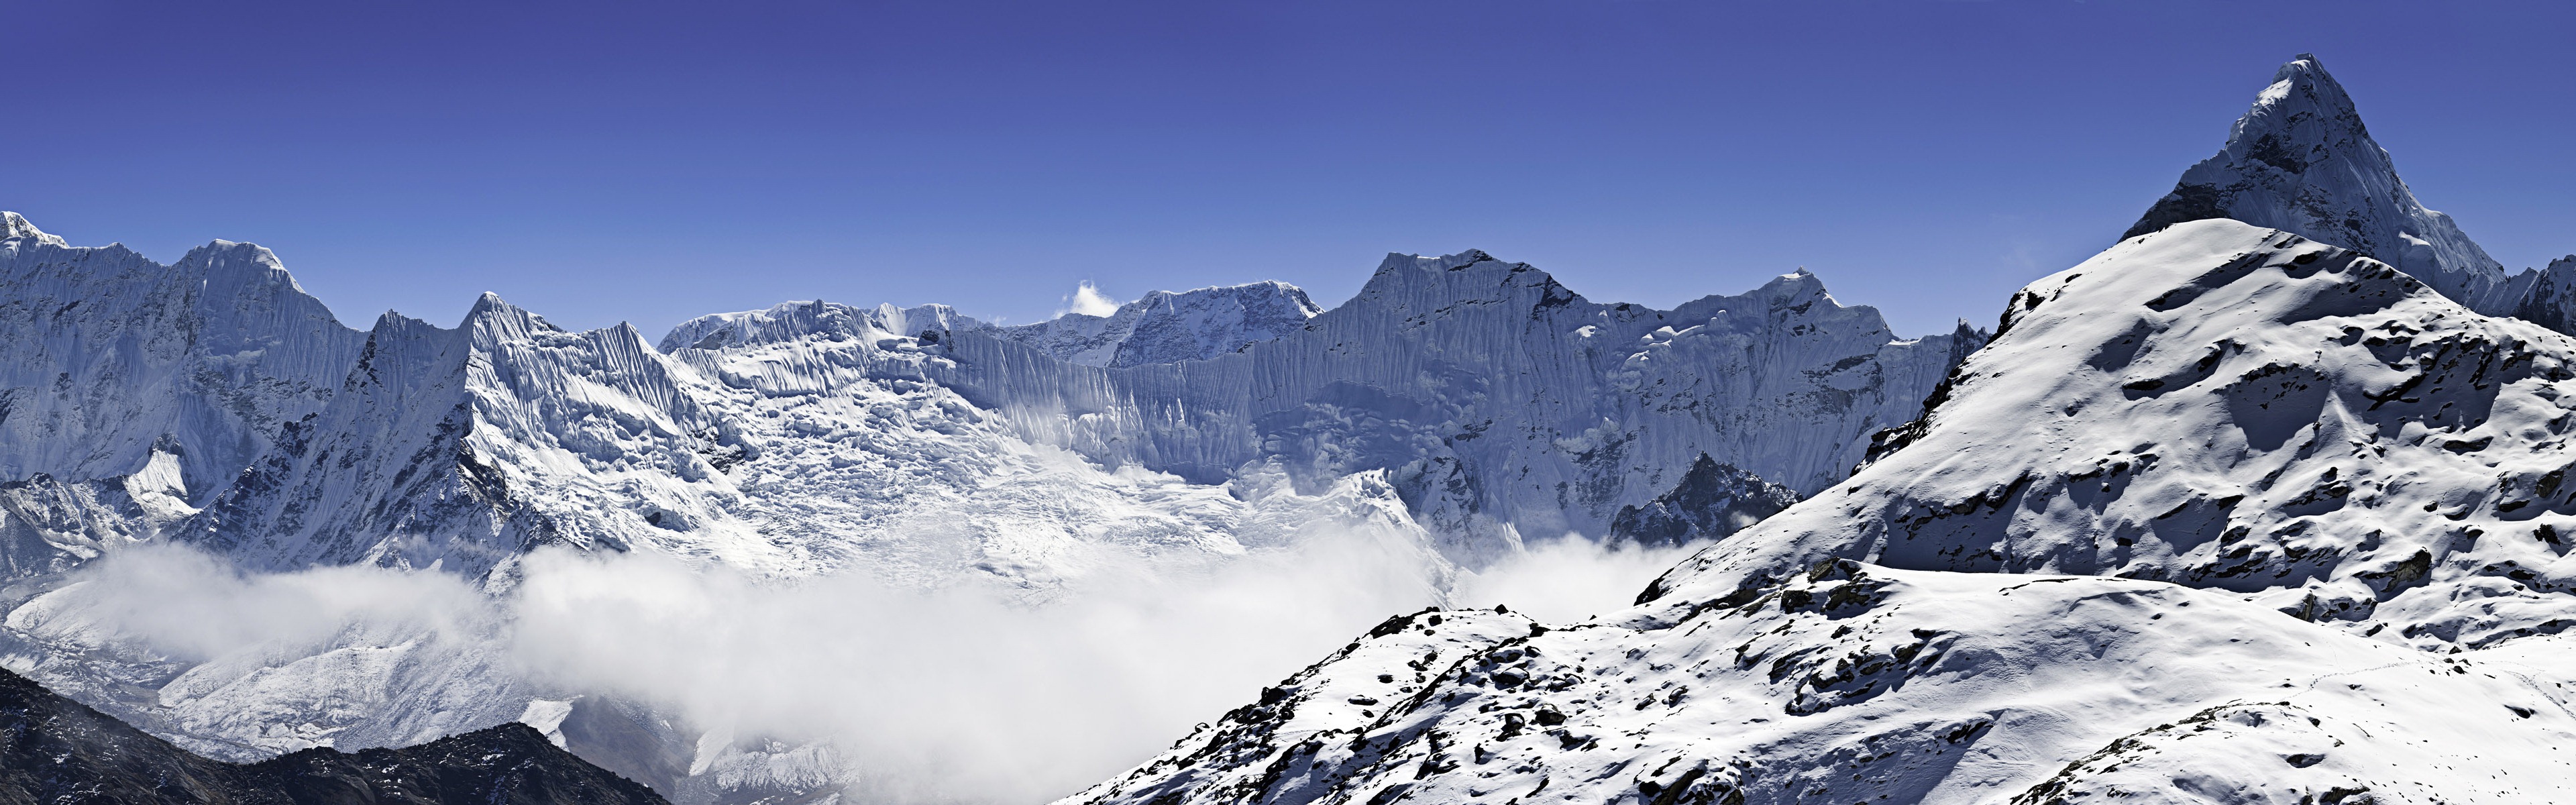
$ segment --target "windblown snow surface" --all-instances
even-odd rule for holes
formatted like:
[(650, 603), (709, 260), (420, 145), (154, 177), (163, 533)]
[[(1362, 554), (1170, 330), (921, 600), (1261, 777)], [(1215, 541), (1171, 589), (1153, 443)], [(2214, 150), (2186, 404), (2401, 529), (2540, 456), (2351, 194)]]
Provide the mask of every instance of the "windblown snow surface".
[(2207, 219), (2140, 236), (2017, 293), (1996, 339), (1954, 373), (1924, 418), (1853, 478), (1707, 550), (1657, 580), (1632, 609), (1561, 627), (1493, 611), (1430, 611), (1399, 618), (1074, 802), (2265, 802), (2533, 802), (2576, 790), (2576, 726), (2563, 628), (2576, 624), (2576, 565), (2564, 560), (2576, 488), (2564, 485), (2576, 412), (2576, 340), (2524, 322), (2478, 316), (2389, 266), (2294, 234)]

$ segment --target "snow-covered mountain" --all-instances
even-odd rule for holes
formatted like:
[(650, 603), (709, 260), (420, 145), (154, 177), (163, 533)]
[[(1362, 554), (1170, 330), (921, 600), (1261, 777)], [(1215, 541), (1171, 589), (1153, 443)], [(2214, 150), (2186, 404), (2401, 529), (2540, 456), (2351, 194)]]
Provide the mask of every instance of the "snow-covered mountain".
[(121, 246), (74, 248), (11, 212), (0, 222), (0, 364), (0, 542), (10, 578), (66, 568), (123, 544), (155, 539), (224, 489), (241, 469), (328, 404), (361, 344), (361, 335), (342, 326), (319, 301), (305, 294), (265, 248), (216, 240), (166, 267)]
[(2529, 802), (2576, 788), (2576, 761), (2554, 751), (2576, 734), (2562, 629), (2576, 622), (2576, 566), (2567, 562), (2566, 407), (2576, 396), (2576, 340), (2521, 321), (2479, 316), (2388, 265), (2299, 236), (2227, 220), (2199, 220), (2138, 237), (2015, 294), (2001, 332), (1953, 374), (1925, 417), (1852, 478), (1710, 548), (1651, 585), (1634, 609), (1566, 628), (1492, 612), (1431, 612), (1398, 619), (1076, 802), (1344, 802), (1520, 800), (1679, 802)]
[(2290, 232), (2360, 252), (2417, 277), (2447, 297), (2483, 314), (2521, 317), (2567, 333), (2576, 316), (2576, 261), (2564, 260), (2513, 275), (2466, 236), (2448, 215), (2426, 208), (2399, 177), (2387, 151), (2371, 138), (2348, 94), (2312, 54), (2302, 54), (2281, 67), (2244, 117), (2235, 122), (2221, 152), (2187, 169), (2173, 191), (2156, 202), (2123, 237), (2135, 237), (2184, 221), (2227, 218)]
[[(8, 242), (15, 330), (5, 427), (29, 434), (1, 451), (24, 572), (75, 565), (109, 539), (142, 540), (165, 530), (264, 570), (352, 563), (443, 568), (480, 578), (537, 545), (653, 551), (790, 576), (861, 565), (924, 580), (965, 566), (1042, 585), (1086, 563), (1070, 545), (1188, 545), (1222, 554), (1280, 539), (1299, 518), (1330, 510), (1376, 521), (1386, 506), (1348, 495), (1390, 490), (1452, 560), (1475, 565), (1508, 555), (1522, 539), (1580, 534), (1669, 544), (1728, 533), (1839, 477), (1863, 456), (1871, 432), (1911, 419), (1938, 376), (1983, 338), (1975, 331), (1899, 340), (1872, 309), (1842, 307), (1801, 271), (1741, 297), (1708, 297), (1669, 312), (1585, 301), (1535, 269), (1473, 252), (1442, 258), (1392, 256), (1355, 300), (1321, 316), (1300, 290), (1276, 282), (1149, 295), (1111, 316), (996, 329), (942, 306), (862, 309), (816, 301), (690, 320), (650, 347), (628, 327), (573, 334), (487, 295), (453, 331), (390, 313), (365, 335), (341, 327), (258, 247), (218, 242), (167, 268), (118, 247), (76, 249), (24, 232)], [(1018, 496), (1080, 505), (1012, 506)], [(1381, 470), (1389, 484), (1344, 483)]]
[[(1718, 536), (1843, 477), (1866, 453), (1871, 433), (1910, 420), (1942, 373), (1985, 337), (1963, 323), (1955, 333), (1900, 340), (1873, 308), (1841, 306), (1810, 273), (1784, 275), (1745, 295), (1706, 297), (1667, 311), (1585, 300), (1534, 267), (1472, 251), (1441, 258), (1391, 254), (1357, 296), (1296, 331), (1206, 360), (1103, 369), (1053, 359), (982, 331), (956, 331), (932, 377), (1041, 442), (1064, 446), (1103, 466), (1137, 465), (1206, 483), (1221, 482), (1248, 467), (1280, 467), (1304, 490), (1359, 471), (1387, 470), (1413, 513), (1453, 559), (1472, 566), (1509, 554), (1522, 539), (1554, 539), (1565, 534), (1673, 540)], [(1680, 518), (1661, 514), (1684, 500), (1721, 507)], [(1619, 533), (1622, 522), (1651, 525), (1651, 535)]]
[(1038, 348), (1061, 359), (1084, 365), (1122, 368), (1146, 364), (1201, 360), (1238, 351), (1252, 343), (1271, 340), (1304, 327), (1308, 320), (1324, 312), (1301, 289), (1278, 281), (1205, 288), (1182, 292), (1154, 291), (1104, 317), (1072, 312), (1041, 323), (997, 328), (992, 334)]
[(543, 543), (618, 550), (653, 548), (684, 555), (723, 553), (720, 535), (646, 542), (661, 531), (677, 531), (725, 490), (712, 463), (725, 455), (717, 417), (691, 393), (692, 376), (676, 371), (629, 326), (574, 334), (486, 293), (453, 331), (390, 313), (378, 321), (334, 402), (250, 467), (197, 518), (183, 538), (263, 571), (358, 563), (400, 567), (440, 567), (478, 577)]
[(1191, 572), (1351, 533), (1398, 555), (1426, 591), (1563, 535), (1659, 546), (1715, 542), (1610, 617), (1547, 625), (1499, 609), (1402, 615), (1074, 802), (1632, 801), (1643, 804), (1823, 802), (2527, 802), (2576, 788), (2576, 698), (2565, 662), (2576, 624), (2576, 448), (2576, 257), (2512, 277), (2405, 187), (2335, 81), (2305, 55), (2284, 67), (2229, 138), (2110, 251), (2015, 293), (1998, 328), (1900, 339), (1871, 308), (1842, 305), (1805, 271), (1665, 310), (1589, 301), (1534, 267), (1483, 254), (1389, 255), (1354, 299), (1327, 311), (1278, 282), (1149, 295), (1110, 314), (999, 328), (947, 308), (800, 302), (685, 321), (653, 345), (630, 326), (572, 333), (487, 294), (453, 330), (389, 313), (365, 334), (341, 326), (259, 247), (218, 241), (167, 267), (117, 246), (76, 249), (11, 213), (0, 218), (0, 648), (9, 667), (203, 755), (244, 761), (309, 747), (402, 745), (514, 719), (686, 802), (805, 801), (873, 788), (840, 742), (736, 732), (528, 676), (496, 654), (508, 625), (484, 608), (375, 619), (207, 657), (174, 654), (120, 633), (118, 589), (74, 572), (99, 555), (167, 540), (207, 549), (219, 576), (373, 564), (471, 580), (473, 602), (508, 600), (532, 548), (658, 555), (772, 582), (857, 573), (907, 589), (972, 588), (1041, 608), (1103, 571)]
[(188, 805), (293, 802), (395, 802), (446, 805), (521, 803), (536, 805), (662, 805), (667, 801), (642, 785), (586, 763), (552, 744), (528, 726), (511, 724), (400, 750), (379, 749), (352, 755), (324, 749), (238, 766), (200, 757), (0, 669), (0, 772), (0, 788), (16, 801)]

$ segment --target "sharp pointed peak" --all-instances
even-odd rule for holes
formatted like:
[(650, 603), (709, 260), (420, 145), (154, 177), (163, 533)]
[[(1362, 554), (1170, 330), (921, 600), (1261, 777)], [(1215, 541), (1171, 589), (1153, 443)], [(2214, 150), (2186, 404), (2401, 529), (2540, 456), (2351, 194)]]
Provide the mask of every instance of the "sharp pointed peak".
[(2245, 117), (2239, 120), (2231, 133), (2231, 140), (2242, 139), (2250, 129), (2258, 131), (2287, 129), (2306, 119), (2316, 118), (2336, 126), (2332, 130), (2348, 126), (2352, 132), (2366, 139), (2352, 98), (2314, 55), (2303, 53), (2277, 69), (2271, 83), (2259, 94)]
[(466, 329), (490, 329), (496, 327), (512, 332), (558, 331), (562, 329), (545, 320), (542, 316), (508, 302), (496, 293), (487, 291), (481, 294), (459, 326)]

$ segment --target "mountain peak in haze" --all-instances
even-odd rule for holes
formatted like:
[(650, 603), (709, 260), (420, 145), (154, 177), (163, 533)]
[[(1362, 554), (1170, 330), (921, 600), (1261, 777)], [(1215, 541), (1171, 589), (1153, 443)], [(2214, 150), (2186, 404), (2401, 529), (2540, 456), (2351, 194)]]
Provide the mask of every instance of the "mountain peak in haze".
[(2121, 237), (2134, 237), (2188, 221), (2221, 217), (2283, 230), (2371, 255), (2421, 279), (2445, 296), (2487, 313), (2511, 313), (2525, 284), (2508, 279), (2502, 266), (2462, 233), (2447, 215), (2426, 208), (2399, 177), (2387, 152), (2369, 135), (2350, 96), (2312, 54), (2302, 54), (2281, 66), (2246, 114), (2235, 122), (2223, 150), (2186, 170), (2174, 190), (2161, 199)]

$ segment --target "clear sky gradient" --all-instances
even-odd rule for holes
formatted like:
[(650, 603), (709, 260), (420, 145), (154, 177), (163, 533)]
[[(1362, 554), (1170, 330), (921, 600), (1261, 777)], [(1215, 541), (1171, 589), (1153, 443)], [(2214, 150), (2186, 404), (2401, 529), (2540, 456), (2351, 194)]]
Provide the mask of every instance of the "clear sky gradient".
[(654, 335), (686, 316), (800, 300), (955, 304), (969, 314), (1021, 323), (1052, 316), (1084, 279), (1123, 300), (1149, 291), (1280, 278), (1337, 305), (1389, 251), (1447, 253), (1472, 247), (1543, 267), (1589, 298), (1666, 306), (1808, 266), (1846, 303), (1878, 305), (1906, 335), (1946, 329), (1957, 316), (1990, 325), (2010, 289), (2103, 248), (2194, 161), (2209, 156), (2279, 62), (2311, 50), (2342, 80), (2414, 189), (2514, 270), (2576, 251), (2576, 17), (2560, 4), (2471, 2), (1240, 2), (469, 3), (336, 0), (310, 3), (10, 2), (0, 64), (12, 87), (0, 124), (0, 204), (81, 245), (121, 241), (165, 262), (214, 237), (265, 244), (353, 327), (389, 308), (449, 325), (486, 289), (578, 329), (631, 321)]

